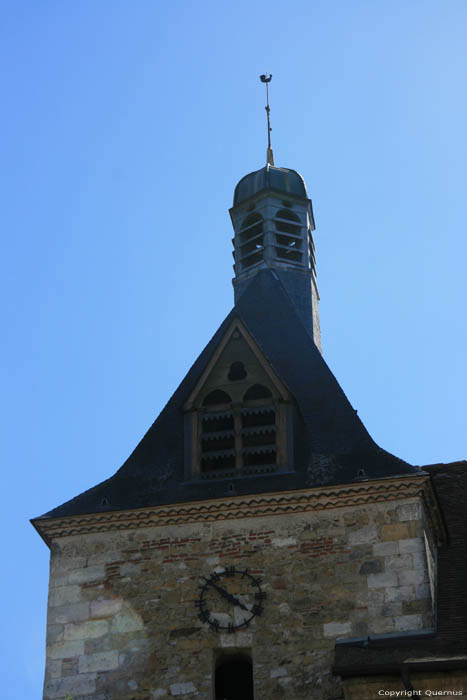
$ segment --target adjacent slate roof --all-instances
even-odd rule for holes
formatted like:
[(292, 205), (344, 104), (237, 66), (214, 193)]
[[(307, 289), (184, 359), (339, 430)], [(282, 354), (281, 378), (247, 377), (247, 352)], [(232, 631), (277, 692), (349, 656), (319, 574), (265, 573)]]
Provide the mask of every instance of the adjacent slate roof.
[(198, 358), (155, 422), (122, 467), (109, 479), (49, 512), (43, 518), (143, 507), (225, 496), (232, 480), (184, 481), (184, 419), (182, 407), (209, 361), (224, 334), (236, 317), (242, 321), (274, 370), (296, 400), (297, 416), (294, 434), (295, 469), (289, 472), (235, 478), (236, 494), (287, 490), (412, 474), (416, 469), (377, 446), (370, 436), (310, 337), (279, 279), (272, 270), (266, 269), (258, 272), (237, 303)]
[(437, 550), (437, 580), (436, 629), (429, 633), (378, 635), (352, 640), (337, 641), (334, 672), (344, 678), (392, 673), (399, 675), (403, 666), (407, 665), (414, 671), (429, 668), (447, 671), (467, 667), (467, 599), (466, 592), (467, 570), (466, 545), (467, 537), (467, 519), (465, 515), (465, 504), (467, 497), (467, 461), (454, 463), (430, 465), (423, 468), (430, 476), (444, 519), (448, 537), (446, 544)]

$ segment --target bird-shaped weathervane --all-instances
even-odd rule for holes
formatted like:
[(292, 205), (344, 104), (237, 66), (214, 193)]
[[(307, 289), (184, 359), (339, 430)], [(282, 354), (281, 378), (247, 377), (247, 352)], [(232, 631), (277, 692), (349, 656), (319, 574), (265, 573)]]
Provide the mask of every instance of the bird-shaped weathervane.
[(272, 78), (272, 74), (267, 75), (267, 73), (259, 76), (262, 83), (265, 83), (266, 87), (267, 104), (265, 108), (267, 115), (268, 144), (267, 151), (267, 165), (274, 165), (274, 160), (273, 153), (271, 145), (271, 137), (270, 135), (272, 130), (270, 124), (270, 117), (269, 94), (269, 83)]

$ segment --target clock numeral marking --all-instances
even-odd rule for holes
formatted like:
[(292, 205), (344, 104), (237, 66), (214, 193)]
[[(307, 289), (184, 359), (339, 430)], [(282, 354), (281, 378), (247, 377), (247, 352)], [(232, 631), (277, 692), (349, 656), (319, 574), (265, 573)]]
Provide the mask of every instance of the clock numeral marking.
[(234, 625), (230, 622), (229, 621), (228, 628), (228, 632), (230, 633), (234, 633), (235, 629)]
[(209, 624), (212, 630), (217, 632), (219, 630), (220, 626), (218, 620), (214, 619), (213, 620), (209, 619)]
[(258, 605), (254, 605), (251, 611), (253, 614), (254, 615), (260, 616), (262, 614), (263, 610), (263, 608), (262, 607)]
[(235, 575), (236, 571), (234, 566), (229, 566), (231, 567), (227, 567), (225, 573), (227, 576), (231, 576)]
[(255, 599), (261, 601), (259, 600), (264, 600), (267, 598), (267, 594), (264, 592), (260, 591), (255, 594)]
[(205, 610), (200, 610), (202, 611), (198, 614), (198, 618), (203, 622), (209, 622), (209, 615), (207, 611)]

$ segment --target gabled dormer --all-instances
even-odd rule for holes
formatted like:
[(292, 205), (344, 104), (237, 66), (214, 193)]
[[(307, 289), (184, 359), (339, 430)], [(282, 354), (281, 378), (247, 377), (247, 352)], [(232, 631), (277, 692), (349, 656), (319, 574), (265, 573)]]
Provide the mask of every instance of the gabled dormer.
[(235, 320), (227, 330), (217, 349), (183, 407), (185, 418), (185, 479), (215, 479), (293, 470), (293, 402), (289, 391), (274, 371), (248, 330), (240, 320)]

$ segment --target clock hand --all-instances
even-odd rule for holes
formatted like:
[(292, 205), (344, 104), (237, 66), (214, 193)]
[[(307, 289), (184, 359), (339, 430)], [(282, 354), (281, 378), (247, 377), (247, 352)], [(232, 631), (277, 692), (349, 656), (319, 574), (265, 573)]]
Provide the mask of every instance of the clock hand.
[(207, 578), (207, 583), (213, 587), (216, 590), (225, 598), (230, 602), (240, 607), (245, 611), (250, 612), (248, 608), (239, 600), (234, 596), (221, 587), (217, 585), (211, 580)]

